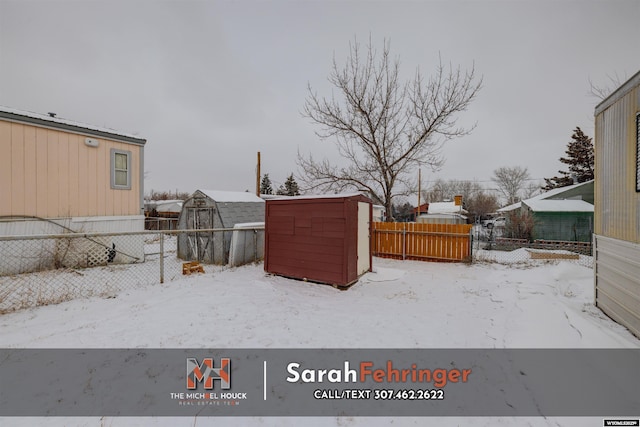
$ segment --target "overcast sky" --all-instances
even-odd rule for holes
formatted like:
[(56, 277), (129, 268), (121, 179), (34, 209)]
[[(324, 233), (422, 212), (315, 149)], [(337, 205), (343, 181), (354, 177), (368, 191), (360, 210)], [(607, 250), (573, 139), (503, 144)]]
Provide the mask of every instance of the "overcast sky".
[(608, 85), (610, 75), (624, 81), (640, 69), (640, 0), (564, 1), (347, 1), (243, 1), (239, 2), (195, 1), (0, 1), (0, 105), (40, 113), (55, 112), (60, 117), (145, 137), (145, 190), (177, 190), (191, 192), (199, 188), (222, 190), (255, 190), (256, 152), (261, 151), (262, 169), (279, 186), (290, 172), (298, 173), (296, 151), (339, 161), (333, 143), (317, 139), (314, 125), (301, 116), (308, 82), (322, 95), (332, 93), (327, 81), (333, 55), (342, 64), (354, 37), (381, 45), (385, 38), (391, 41), (391, 53), (399, 57), (403, 74), (410, 75), (418, 68), (426, 75), (432, 73), (441, 54), (443, 61), (475, 68), (484, 78), (483, 88), (460, 122), (478, 124), (473, 134), (447, 143), (444, 149), (445, 165), (437, 172), (423, 171), (423, 186), (438, 178), (476, 180), (489, 187), (493, 170), (501, 166), (527, 166), (533, 178), (553, 177), (564, 165), (558, 162), (576, 125), (593, 137), (593, 112), (598, 100), (589, 94), (589, 79), (599, 85)]

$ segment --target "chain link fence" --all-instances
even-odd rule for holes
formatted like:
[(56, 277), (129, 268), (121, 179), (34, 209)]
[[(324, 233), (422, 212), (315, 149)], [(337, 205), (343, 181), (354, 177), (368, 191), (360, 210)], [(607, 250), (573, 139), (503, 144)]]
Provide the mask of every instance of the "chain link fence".
[(145, 217), (145, 230), (178, 230), (178, 218), (153, 217)]
[[(190, 242), (214, 246), (214, 241), (229, 241), (227, 246), (223, 246), (227, 260), (232, 257), (233, 265), (260, 261), (263, 256), (263, 249), (264, 227), (250, 227), (241, 229), (220, 229), (148, 232), (67, 234), (30, 236), (0, 236), (0, 314), (35, 306), (55, 304), (77, 298), (94, 297), (115, 297), (118, 292), (174, 280), (183, 276), (183, 265), (188, 261), (198, 261), (198, 247), (189, 246)], [(185, 236), (186, 248), (182, 248), (182, 259), (178, 257), (178, 240), (181, 235)], [(205, 266), (205, 271), (216, 270), (212, 265)]]
[(572, 262), (589, 268), (593, 268), (592, 246), (591, 242), (538, 240), (530, 241), (526, 239), (516, 239), (504, 237), (500, 227), (490, 229), (476, 224), (472, 230), (473, 242), (473, 262), (492, 262), (509, 265), (524, 266), (532, 266), (562, 262)]
[[(229, 229), (155, 231), (120, 233), (73, 233), (54, 235), (24, 236), (0, 236), (0, 314), (35, 306), (54, 304), (77, 298), (94, 297), (114, 297), (121, 291), (172, 281), (182, 277), (184, 264), (189, 261), (203, 261), (206, 273), (219, 268), (207, 263), (219, 258), (219, 250), (224, 251), (224, 265), (238, 265), (262, 260), (264, 255), (264, 226), (245, 224), (243, 228)], [(569, 261), (588, 267), (593, 267), (590, 242), (527, 241), (502, 237), (497, 229), (493, 231), (477, 225), (472, 230), (472, 256), (474, 262), (491, 262), (521, 267)]]

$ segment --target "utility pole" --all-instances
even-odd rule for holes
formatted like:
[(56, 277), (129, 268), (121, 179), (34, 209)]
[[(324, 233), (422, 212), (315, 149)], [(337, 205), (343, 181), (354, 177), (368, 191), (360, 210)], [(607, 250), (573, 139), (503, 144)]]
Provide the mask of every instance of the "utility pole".
[(418, 209), (415, 220), (417, 223), (418, 216), (420, 215), (421, 211), (421, 170), (419, 167), (418, 186)]
[(260, 153), (258, 150), (257, 155), (257, 163), (256, 184), (256, 196), (260, 198), (260, 190), (261, 170), (261, 162)]

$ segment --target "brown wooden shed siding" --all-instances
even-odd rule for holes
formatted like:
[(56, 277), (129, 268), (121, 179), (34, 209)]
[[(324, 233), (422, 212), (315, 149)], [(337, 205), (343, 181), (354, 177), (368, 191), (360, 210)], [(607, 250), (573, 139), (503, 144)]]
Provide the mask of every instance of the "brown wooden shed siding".
[(285, 276), (335, 285), (346, 285), (357, 280), (358, 202), (370, 201), (360, 195), (341, 198), (279, 199), (266, 201), (265, 224), (265, 271)]

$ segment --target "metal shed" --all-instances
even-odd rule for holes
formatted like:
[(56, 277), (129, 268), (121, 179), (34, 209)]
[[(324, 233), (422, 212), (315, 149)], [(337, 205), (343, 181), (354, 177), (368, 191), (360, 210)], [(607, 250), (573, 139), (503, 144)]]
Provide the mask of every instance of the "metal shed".
[(371, 270), (372, 261), (371, 256), (370, 231), (372, 216), (372, 201), (361, 194), (337, 194), (339, 195), (306, 196), (267, 200), (265, 216), (265, 256), (264, 267), (266, 272), (294, 278), (329, 284), (338, 287), (346, 287), (357, 281), (361, 275)]
[[(184, 202), (178, 221), (178, 230), (232, 229), (236, 224), (264, 222), (265, 204), (263, 200), (251, 193), (207, 190), (196, 190), (191, 197)], [(184, 260), (197, 261), (213, 264), (226, 264), (229, 259), (232, 231), (223, 232), (190, 232), (178, 234), (177, 249), (178, 257)]]
[(638, 72), (599, 104), (595, 110), (595, 186), (594, 247), (595, 303), (602, 311), (640, 337), (640, 72)]

